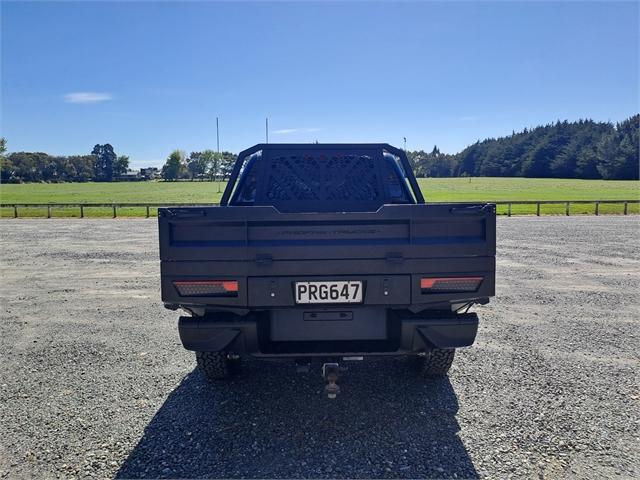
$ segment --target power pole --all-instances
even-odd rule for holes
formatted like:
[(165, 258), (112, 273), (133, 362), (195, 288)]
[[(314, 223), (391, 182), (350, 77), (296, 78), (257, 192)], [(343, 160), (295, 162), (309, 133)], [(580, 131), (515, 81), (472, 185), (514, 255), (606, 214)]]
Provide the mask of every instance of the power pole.
[[(216, 118), (216, 129), (217, 151), (217, 155), (216, 153), (217, 159), (216, 158), (217, 169), (218, 170), (219, 170), (221, 165), (220, 153), (219, 132), (219, 120), (217, 116)], [(218, 180), (218, 171), (214, 172), (214, 173), (216, 180), (217, 185), (218, 183), (218, 192), (219, 194), (221, 190), (221, 186), (219, 181)]]

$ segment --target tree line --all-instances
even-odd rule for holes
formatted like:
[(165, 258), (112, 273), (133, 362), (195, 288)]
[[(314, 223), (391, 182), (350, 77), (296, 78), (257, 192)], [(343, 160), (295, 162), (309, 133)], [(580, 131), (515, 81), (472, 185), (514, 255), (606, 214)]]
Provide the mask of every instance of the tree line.
[(417, 176), (431, 177), (486, 176), (513, 177), (605, 179), (638, 179), (640, 170), (640, 115), (636, 115), (616, 124), (585, 120), (559, 122), (517, 132), (513, 132), (510, 136), (479, 141), (456, 154), (443, 154), (436, 146), (431, 152), (417, 151), (406, 152)]
[[(14, 152), (6, 155), (6, 139), (0, 138), (0, 181), (4, 183), (43, 182), (84, 182), (88, 181), (109, 182), (118, 180), (129, 171), (129, 156), (116, 154), (111, 144), (97, 144), (88, 155), (55, 156), (42, 152)], [(188, 156), (181, 150), (175, 150), (170, 154), (161, 170), (161, 176), (164, 180), (171, 181), (187, 179), (194, 180), (209, 180), (224, 179), (229, 176), (237, 156), (230, 152), (217, 153), (212, 150), (193, 152)], [(139, 179), (145, 179), (144, 175)]]
[[(640, 171), (640, 115), (635, 115), (617, 124), (587, 120), (558, 122), (513, 133), (509, 136), (479, 141), (456, 154), (444, 154), (435, 146), (431, 152), (409, 151), (407, 155), (418, 177), (496, 176), (509, 177), (608, 179), (638, 179)], [(111, 144), (97, 144), (88, 155), (55, 156), (40, 152), (15, 152), (5, 156), (6, 143), (3, 137), (0, 144), (0, 182), (12, 182), (115, 181), (129, 170), (129, 156), (117, 156)], [(183, 150), (174, 150), (167, 158), (161, 170), (162, 179), (169, 181), (184, 180), (212, 180), (228, 178), (237, 156), (227, 151), (220, 153), (210, 150), (192, 152), (187, 156)]]
[(198, 180), (211, 180), (224, 179), (228, 178), (238, 156), (228, 151), (219, 153), (212, 150), (206, 150), (193, 152), (187, 157), (185, 152), (181, 150), (174, 150), (167, 159), (161, 171), (162, 178), (168, 181), (173, 181), (183, 179)]
[(15, 152), (5, 156), (6, 142), (3, 137), (0, 147), (1, 162), (0, 175), (0, 181), (8, 183), (33, 182), (75, 182), (98, 181), (113, 181), (128, 171), (129, 163), (129, 157), (124, 155), (118, 156), (110, 144), (96, 144), (90, 154), (84, 155), (60, 156), (50, 155), (43, 152)]

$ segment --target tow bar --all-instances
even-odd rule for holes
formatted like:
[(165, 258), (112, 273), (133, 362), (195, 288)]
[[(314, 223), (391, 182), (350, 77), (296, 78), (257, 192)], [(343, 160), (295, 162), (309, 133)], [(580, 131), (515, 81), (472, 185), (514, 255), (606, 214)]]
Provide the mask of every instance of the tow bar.
[(340, 367), (338, 363), (324, 363), (322, 367), (322, 375), (327, 384), (325, 387), (325, 391), (329, 399), (335, 399), (337, 395), (340, 391), (340, 387), (336, 384)]

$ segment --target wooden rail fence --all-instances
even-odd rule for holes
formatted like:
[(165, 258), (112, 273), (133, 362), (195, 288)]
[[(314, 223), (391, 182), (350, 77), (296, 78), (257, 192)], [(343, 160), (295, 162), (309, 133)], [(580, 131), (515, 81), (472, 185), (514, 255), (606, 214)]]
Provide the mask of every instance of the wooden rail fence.
[[(145, 218), (151, 217), (150, 212), (151, 208), (168, 207), (207, 206), (214, 206), (218, 204), (214, 203), (181, 203), (177, 204), (155, 203), (0, 203), (0, 208), (6, 208), (13, 209), (13, 218), (19, 218), (19, 208), (46, 208), (47, 218), (52, 218), (52, 210), (55, 208), (78, 208), (80, 218), (85, 218), (85, 208), (108, 208), (112, 210), (113, 214), (113, 218), (117, 218), (118, 208), (145, 208)], [(486, 202), (478, 201), (478, 203), (490, 203), (500, 206), (507, 205), (507, 216), (512, 216), (512, 206), (527, 205), (525, 206), (536, 205), (536, 215), (540, 217), (542, 205), (564, 205), (566, 217), (570, 215), (570, 208), (572, 204), (589, 205), (594, 205), (593, 215), (599, 215), (600, 211), (600, 206), (606, 204), (614, 204), (623, 205), (623, 214), (627, 216), (629, 204), (640, 204), (640, 199), (633, 200), (583, 200), (531, 201), (504, 201)], [(473, 201), (465, 202), (439, 202), (454, 204), (473, 203)], [(438, 204), (438, 202), (429, 202)]]

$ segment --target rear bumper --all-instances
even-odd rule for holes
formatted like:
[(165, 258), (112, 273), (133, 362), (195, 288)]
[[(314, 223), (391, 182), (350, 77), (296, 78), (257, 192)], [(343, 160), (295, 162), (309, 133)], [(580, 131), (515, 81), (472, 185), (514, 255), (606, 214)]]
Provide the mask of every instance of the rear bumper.
[[(240, 315), (259, 310), (294, 309), (299, 306), (294, 296), (294, 286), (296, 282), (361, 281), (363, 289), (362, 307), (397, 309), (408, 309), (415, 312), (435, 309), (450, 310), (452, 304), (478, 303), (495, 295), (495, 257), (471, 257), (469, 258), (407, 259), (394, 263), (388, 260), (304, 260), (288, 262), (274, 262), (262, 266), (264, 272), (246, 276), (238, 273), (253, 268), (253, 264), (244, 265), (229, 264), (228, 269), (235, 269), (236, 274), (230, 274), (220, 266), (229, 262), (168, 262), (162, 264), (162, 300), (168, 308), (182, 307), (203, 312), (227, 311)], [(215, 297), (181, 295), (174, 282), (197, 281), (212, 279), (238, 282), (238, 295)], [(425, 277), (483, 277), (476, 291), (440, 292), (427, 292), (422, 290), (420, 280)], [(305, 271), (306, 275), (299, 275), (298, 271)]]
[(181, 340), (186, 349), (196, 351), (230, 351), (262, 357), (292, 357), (334, 355), (401, 355), (418, 353), (437, 348), (454, 348), (472, 345), (476, 336), (478, 325), (478, 317), (476, 313), (457, 314), (448, 312), (434, 312), (428, 315), (405, 314), (401, 315), (389, 313), (388, 328), (388, 336), (385, 340), (371, 341), (301, 341), (275, 342), (270, 339), (269, 326), (269, 317), (267, 313), (254, 313), (241, 317), (231, 314), (223, 313), (201, 317), (180, 317), (178, 327)]

